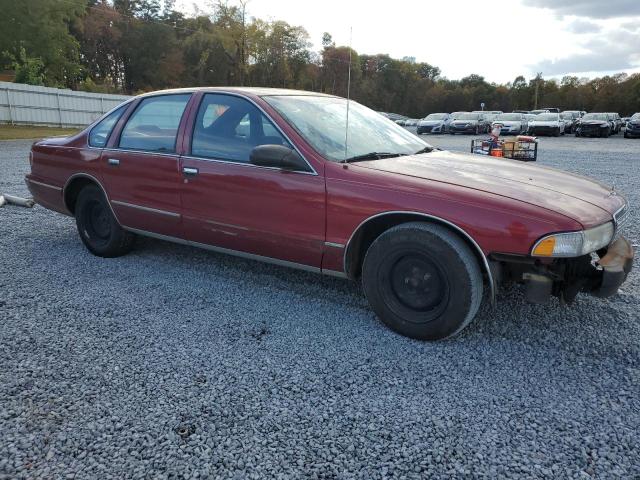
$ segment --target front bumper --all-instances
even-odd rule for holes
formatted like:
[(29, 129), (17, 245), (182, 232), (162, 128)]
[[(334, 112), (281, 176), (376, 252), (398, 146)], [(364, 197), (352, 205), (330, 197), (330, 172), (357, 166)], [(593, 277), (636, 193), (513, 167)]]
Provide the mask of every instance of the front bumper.
[(623, 237), (619, 237), (608, 246), (591, 255), (572, 258), (562, 258), (543, 260), (530, 257), (521, 257), (505, 255), (495, 255), (490, 259), (494, 276), (506, 282), (513, 281), (525, 284), (526, 299), (532, 303), (546, 303), (551, 296), (556, 296), (566, 303), (571, 303), (579, 293), (586, 293), (602, 299), (614, 295), (626, 280), (633, 266), (634, 251), (629, 241)]
[(640, 137), (640, 126), (636, 127), (631, 127), (627, 126), (625, 130), (625, 132), (626, 136), (635, 138)]
[(425, 133), (432, 133), (434, 134), (439, 133), (443, 133), (444, 131), (444, 126), (442, 125), (418, 125), (417, 128), (417, 132), (418, 134)]
[(449, 128), (449, 132), (452, 133), (475, 133), (476, 129), (480, 128), (479, 127), (479, 126), (474, 124), (468, 125), (456, 125), (450, 124)]
[(556, 133), (559, 129), (561, 127), (543, 126), (531, 126), (528, 128), (528, 132), (535, 135), (552, 135)]

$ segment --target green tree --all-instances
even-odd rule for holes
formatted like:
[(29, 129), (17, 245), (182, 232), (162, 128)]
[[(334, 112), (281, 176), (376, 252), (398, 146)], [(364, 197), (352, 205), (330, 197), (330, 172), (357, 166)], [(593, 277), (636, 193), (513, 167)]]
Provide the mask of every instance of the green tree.
[(3, 58), (4, 68), (11, 66), (15, 59), (21, 58), (21, 49), (25, 50), (25, 58), (38, 58), (43, 63), (42, 80), (45, 85), (54, 86), (73, 86), (81, 77), (82, 71), (79, 56), (79, 43), (69, 30), (69, 26), (84, 16), (87, 0), (28, 0), (24, 1), (8, 0), (0, 0), (0, 11), (2, 15), (0, 26), (0, 50), (4, 53)]

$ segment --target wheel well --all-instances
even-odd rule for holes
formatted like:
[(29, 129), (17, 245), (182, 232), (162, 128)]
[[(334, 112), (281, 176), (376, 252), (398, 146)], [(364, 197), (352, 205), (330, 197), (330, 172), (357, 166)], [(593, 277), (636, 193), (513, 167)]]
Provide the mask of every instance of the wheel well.
[(358, 278), (361, 274), (362, 265), (366, 252), (375, 239), (387, 230), (400, 224), (405, 223), (418, 221), (439, 224), (444, 226), (454, 235), (461, 239), (467, 244), (474, 255), (483, 272), (483, 276), (487, 279), (490, 272), (487, 272), (486, 259), (478, 247), (470, 238), (463, 234), (450, 224), (444, 221), (431, 217), (427, 217), (420, 214), (406, 213), (393, 213), (372, 218), (358, 228), (347, 246), (347, 250), (345, 256), (345, 272), (351, 278)]
[(71, 180), (64, 190), (64, 198), (63, 196), (64, 203), (68, 211), (73, 214), (75, 213), (75, 207), (78, 196), (80, 192), (85, 186), (90, 185), (98, 185), (95, 181), (87, 177), (78, 177)]

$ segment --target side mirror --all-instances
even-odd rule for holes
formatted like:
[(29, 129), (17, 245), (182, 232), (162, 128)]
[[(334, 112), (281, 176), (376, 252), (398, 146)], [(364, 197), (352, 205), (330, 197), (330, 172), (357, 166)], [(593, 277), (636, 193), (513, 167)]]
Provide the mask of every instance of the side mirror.
[(290, 171), (309, 171), (309, 167), (302, 157), (294, 150), (281, 145), (269, 144), (267, 145), (260, 145), (253, 148), (250, 154), (250, 163), (257, 166), (270, 167)]

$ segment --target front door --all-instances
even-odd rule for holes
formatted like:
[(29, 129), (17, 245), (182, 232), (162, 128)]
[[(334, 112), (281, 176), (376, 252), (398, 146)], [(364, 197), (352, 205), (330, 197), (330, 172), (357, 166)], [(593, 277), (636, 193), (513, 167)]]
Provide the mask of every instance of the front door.
[(182, 208), (185, 237), (192, 241), (238, 252), (320, 268), (325, 234), (325, 181), (310, 167), (302, 171), (291, 171), (255, 166), (249, 163), (250, 151), (257, 145), (276, 144), (292, 147), (287, 139), (255, 105), (243, 97), (224, 94), (205, 94), (197, 112), (188, 154), (182, 158), (183, 181), (182, 186)]
[(176, 152), (176, 140), (179, 127), (186, 106), (190, 98), (190, 94), (171, 94), (147, 97), (141, 100), (122, 128), (119, 137), (110, 141), (111, 147), (103, 150), (101, 162), (104, 180), (110, 193), (110, 202), (119, 222), (125, 227), (173, 237), (182, 237), (182, 231), (180, 209), (180, 192), (182, 179), (179, 156)]

